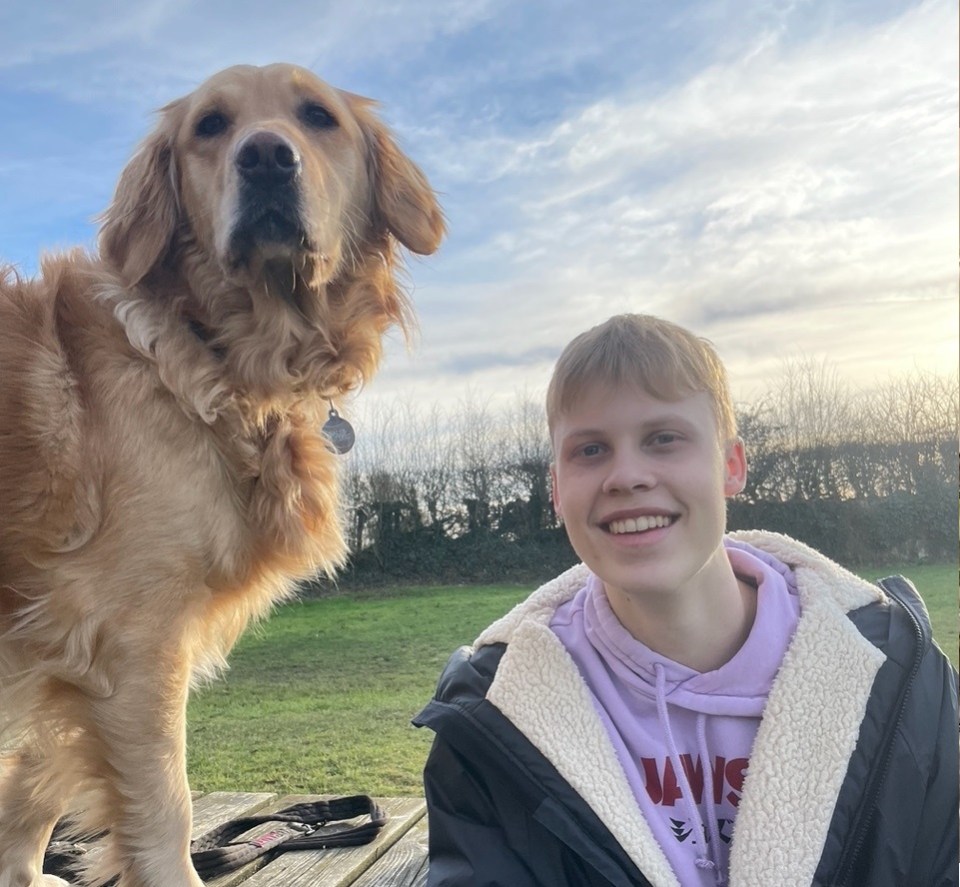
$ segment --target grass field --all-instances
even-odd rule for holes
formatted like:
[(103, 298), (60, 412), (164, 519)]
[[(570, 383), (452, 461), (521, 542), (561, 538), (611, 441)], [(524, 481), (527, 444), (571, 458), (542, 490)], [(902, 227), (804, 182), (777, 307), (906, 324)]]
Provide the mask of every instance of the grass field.
[[(433, 734), (410, 727), (410, 718), (430, 699), (441, 668), (457, 645), (471, 642), (482, 629), (525, 596), (530, 589), (513, 586), (418, 588), (306, 601), (287, 605), (241, 641), (231, 657), (231, 668), (224, 678), (194, 694), (189, 709), (189, 770), (194, 790), (272, 790), (282, 792), (366, 793), (385, 796), (421, 793), (420, 773)], [(861, 571), (867, 579), (906, 571), (925, 595), (939, 643), (957, 663), (957, 576), (955, 566), (925, 566), (899, 570), (894, 567)]]
[(872, 581), (893, 574), (902, 573), (911, 579), (923, 596), (930, 615), (935, 639), (956, 667), (958, 663), (958, 575), (957, 565), (925, 565), (921, 566), (899, 567), (895, 566), (866, 569), (859, 571), (863, 577)]

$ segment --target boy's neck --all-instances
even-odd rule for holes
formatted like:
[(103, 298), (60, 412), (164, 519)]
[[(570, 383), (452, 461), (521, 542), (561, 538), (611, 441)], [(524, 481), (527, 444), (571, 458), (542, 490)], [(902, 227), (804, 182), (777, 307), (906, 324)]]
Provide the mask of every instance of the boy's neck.
[(685, 593), (639, 599), (620, 593), (607, 593), (611, 608), (623, 626), (639, 641), (664, 657), (702, 673), (715, 670), (730, 660), (742, 646), (748, 637), (756, 615), (757, 589), (735, 575), (722, 551), (724, 569), (707, 570)]

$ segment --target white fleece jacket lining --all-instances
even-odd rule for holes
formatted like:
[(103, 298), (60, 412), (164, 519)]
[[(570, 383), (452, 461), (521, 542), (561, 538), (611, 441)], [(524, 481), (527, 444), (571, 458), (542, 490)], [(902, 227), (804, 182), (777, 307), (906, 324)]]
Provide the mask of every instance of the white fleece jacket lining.
[(681, 887), (646, 820), (637, 813), (637, 804), (605, 728), (596, 713), (588, 690), (573, 660), (548, 626), (530, 622), (515, 631), (486, 698), (516, 724), (590, 806), (655, 887)]
[[(883, 597), (878, 588), (853, 575), (802, 544), (776, 533), (731, 533), (731, 538), (753, 545), (795, 568), (801, 600), (801, 619), (768, 698), (767, 708), (756, 738), (736, 820), (730, 860), (730, 887), (811, 883), (876, 674), (886, 657), (859, 633), (844, 613)], [(586, 569), (581, 564), (544, 586), (481, 635), (476, 644), (509, 643), (487, 697), (530, 739), (595, 812), (655, 887), (679, 887), (679, 882), (637, 806), (615, 752), (574, 662), (548, 626), (556, 606), (573, 595), (586, 582)]]

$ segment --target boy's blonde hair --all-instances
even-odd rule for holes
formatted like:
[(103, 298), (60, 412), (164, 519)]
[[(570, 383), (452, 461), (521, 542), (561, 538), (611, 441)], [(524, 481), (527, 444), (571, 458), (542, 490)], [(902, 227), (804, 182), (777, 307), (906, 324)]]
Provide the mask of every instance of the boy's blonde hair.
[(701, 391), (709, 394), (723, 444), (735, 440), (737, 436), (736, 418), (724, 366), (710, 342), (673, 323), (650, 315), (624, 314), (615, 316), (577, 336), (564, 349), (557, 362), (547, 391), (546, 410), (551, 440), (558, 417), (576, 404), (587, 388), (595, 383), (616, 387), (627, 385), (638, 386), (652, 397), (667, 401), (677, 400)]

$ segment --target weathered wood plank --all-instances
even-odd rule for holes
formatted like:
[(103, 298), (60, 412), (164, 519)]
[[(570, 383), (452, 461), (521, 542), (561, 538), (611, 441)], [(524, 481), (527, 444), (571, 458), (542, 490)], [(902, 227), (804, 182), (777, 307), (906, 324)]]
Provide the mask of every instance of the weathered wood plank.
[[(365, 846), (314, 851), (299, 851), (283, 854), (243, 882), (243, 887), (334, 887), (348, 887), (423, 817), (426, 809), (424, 800), (419, 798), (376, 799), (388, 814), (388, 822), (374, 843)], [(304, 797), (292, 797), (277, 802), (277, 808), (308, 799)]]
[(193, 823), (192, 838), (196, 839), (229, 820), (256, 814), (277, 798), (276, 793), (226, 792), (219, 791), (207, 793), (193, 800)]
[(426, 887), (428, 867), (428, 831), (427, 818), (423, 817), (353, 884), (352, 887)]

